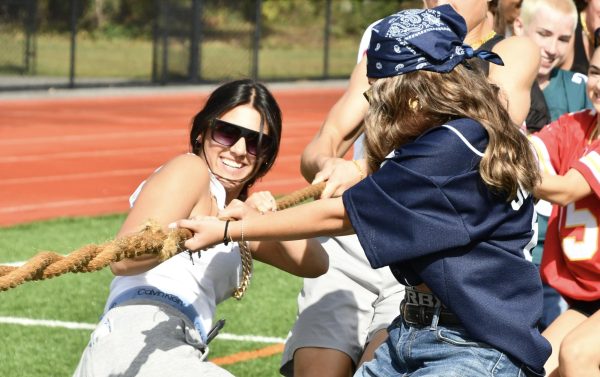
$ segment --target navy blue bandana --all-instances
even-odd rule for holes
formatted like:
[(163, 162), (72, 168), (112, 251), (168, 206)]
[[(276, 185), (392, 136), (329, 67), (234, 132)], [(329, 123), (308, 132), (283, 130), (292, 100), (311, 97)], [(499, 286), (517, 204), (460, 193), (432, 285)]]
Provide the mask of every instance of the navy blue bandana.
[(473, 48), (463, 43), (467, 30), (464, 19), (448, 4), (430, 9), (413, 9), (401, 11), (385, 18), (373, 27), (369, 48), (367, 52), (367, 76), (371, 78), (381, 78), (399, 75), (418, 70), (424, 70), (438, 72), (449, 72), (458, 64), (471, 57), (477, 57), (499, 65), (504, 65), (501, 59), (497, 54), (483, 50), (474, 51)]

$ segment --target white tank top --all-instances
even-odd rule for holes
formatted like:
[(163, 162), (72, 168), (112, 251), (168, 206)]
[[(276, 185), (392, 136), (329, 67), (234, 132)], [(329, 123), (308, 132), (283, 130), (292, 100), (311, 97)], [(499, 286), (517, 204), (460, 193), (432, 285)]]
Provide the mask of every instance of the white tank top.
[[(241, 278), (241, 260), (237, 243), (229, 243), (227, 246), (220, 244), (208, 250), (192, 254), (192, 261), (188, 253), (181, 253), (176, 255), (150, 270), (144, 273), (132, 276), (116, 276), (111, 283), (109, 296), (104, 311), (108, 311), (114, 299), (127, 290), (142, 286), (152, 286), (163, 292), (174, 295), (187, 304), (191, 304), (199, 315), (203, 327), (205, 331), (211, 330), (213, 317), (216, 309), (216, 305), (231, 296), (235, 288), (239, 286)], [(223, 209), (225, 205), (226, 192), (221, 183), (211, 174), (210, 190), (216, 199), (219, 210)], [(133, 205), (141, 187), (138, 188), (130, 200)]]

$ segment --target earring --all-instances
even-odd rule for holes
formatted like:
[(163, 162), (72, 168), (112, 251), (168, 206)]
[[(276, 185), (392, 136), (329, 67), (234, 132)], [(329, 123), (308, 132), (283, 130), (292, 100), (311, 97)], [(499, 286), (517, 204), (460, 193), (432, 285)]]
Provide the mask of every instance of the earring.
[(419, 109), (420, 111), (421, 107), (419, 100), (414, 98), (412, 98), (408, 100), (408, 105), (411, 110), (415, 111)]

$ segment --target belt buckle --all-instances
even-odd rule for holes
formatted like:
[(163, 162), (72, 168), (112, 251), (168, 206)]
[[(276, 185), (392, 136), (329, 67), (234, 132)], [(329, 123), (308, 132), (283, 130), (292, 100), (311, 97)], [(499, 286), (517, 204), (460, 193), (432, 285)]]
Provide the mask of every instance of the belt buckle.
[[(423, 319), (421, 315), (421, 310), (420, 312), (421, 307), (417, 304), (409, 303), (403, 300), (401, 304), (401, 310), (402, 316), (404, 321), (410, 325), (423, 325)], [(414, 308), (409, 307), (415, 307)]]

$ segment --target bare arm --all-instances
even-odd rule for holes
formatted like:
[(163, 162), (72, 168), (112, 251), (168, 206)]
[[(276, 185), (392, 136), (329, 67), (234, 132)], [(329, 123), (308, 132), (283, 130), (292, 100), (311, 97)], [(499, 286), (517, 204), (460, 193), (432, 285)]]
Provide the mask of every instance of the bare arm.
[(312, 238), (307, 240), (289, 241), (259, 241), (251, 243), (254, 257), (261, 262), (266, 263), (294, 275), (302, 277), (313, 278), (317, 277), (327, 272), (329, 264), (329, 260), (328, 255), (317, 239)]
[[(249, 217), (240, 221), (230, 222), (228, 229), (228, 236), (237, 241), (242, 239), (242, 229), (244, 234), (243, 239), (249, 241), (297, 240), (329, 235), (338, 235), (351, 234), (353, 230), (346, 213), (341, 198), (323, 199), (280, 211), (267, 213), (263, 215)], [(193, 250), (207, 248), (219, 243), (223, 238), (225, 226), (225, 222), (199, 219), (180, 220), (175, 223), (176, 226), (187, 228), (195, 232), (194, 237), (185, 242), (185, 246)], [(238, 218), (242, 216), (232, 216)]]
[(582, 198), (592, 193), (592, 189), (581, 173), (575, 169), (571, 169), (564, 175), (555, 175), (543, 174), (542, 181), (536, 188), (534, 193), (536, 197), (540, 198), (561, 206), (565, 206)]
[[(250, 248), (255, 259), (297, 276), (315, 278), (327, 272), (329, 263), (328, 255), (317, 239), (302, 239), (295, 241), (256, 241), (250, 242)], [(272, 213), (276, 208), (276, 202), (269, 191), (255, 192), (247, 199), (245, 203), (235, 199), (223, 210), (218, 213), (220, 218), (248, 219), (257, 216), (262, 216), (267, 213)]]
[(494, 64), (490, 64), (489, 79), (501, 88), (511, 118), (517, 125), (521, 125), (525, 120), (529, 111), (531, 88), (537, 76), (540, 59), (539, 47), (527, 37), (523, 37), (513, 36), (498, 43), (493, 49), (503, 60), (505, 66), (499, 66)]
[[(327, 186), (324, 191), (322, 197), (326, 198), (334, 195), (338, 196), (346, 189), (360, 180), (360, 173), (354, 164), (342, 158), (362, 131), (362, 121), (368, 109), (368, 104), (363, 94), (370, 86), (366, 76), (366, 56), (355, 67), (351, 76), (349, 85), (345, 92), (331, 109), (324, 123), (319, 131), (303, 152), (301, 159), (301, 172), (307, 181), (315, 183), (328, 180)], [(365, 166), (364, 162), (360, 163)]]
[[(148, 179), (117, 235), (122, 236), (138, 232), (150, 218), (166, 229), (167, 224), (178, 219), (189, 217), (193, 211), (197, 214), (209, 215), (211, 211), (211, 198), (209, 188), (209, 177), (207, 168), (203, 160), (196, 156), (190, 155), (181, 155), (170, 161)], [(133, 275), (147, 271), (159, 264), (158, 258), (154, 255), (145, 255), (138, 257), (124, 260), (111, 264), (111, 270), (116, 275)]]

